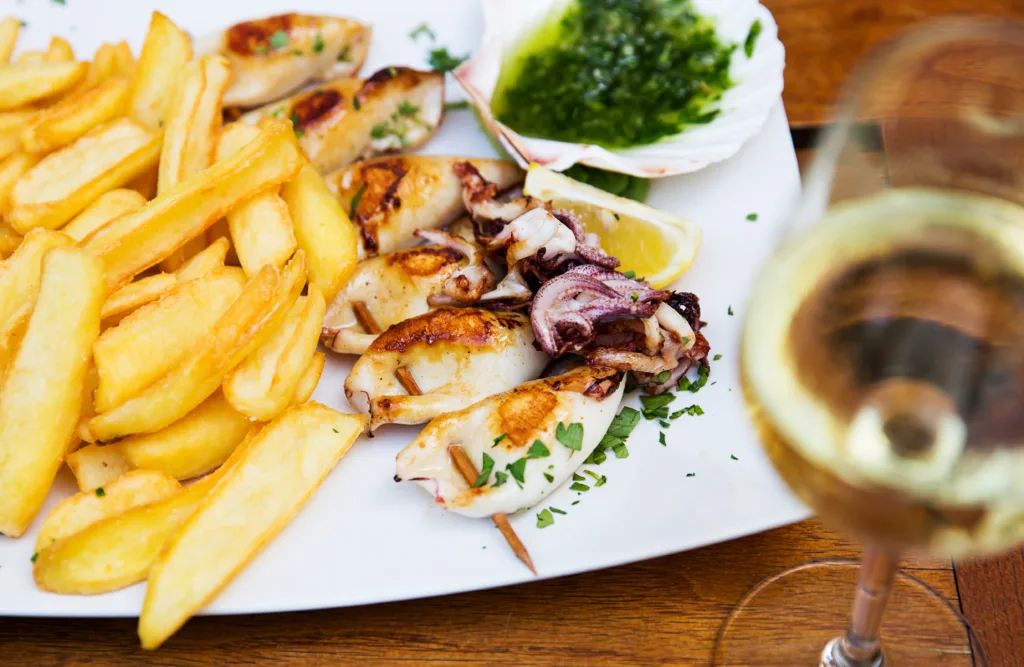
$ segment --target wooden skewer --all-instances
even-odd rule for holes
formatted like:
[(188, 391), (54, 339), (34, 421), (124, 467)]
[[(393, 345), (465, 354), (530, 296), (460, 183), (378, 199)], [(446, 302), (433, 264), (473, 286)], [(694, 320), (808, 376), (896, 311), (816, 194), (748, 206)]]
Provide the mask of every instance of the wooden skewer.
[[(500, 512), (492, 515), (493, 522), (502, 534), (517, 557), (536, 575), (537, 571), (526, 548), (510, 524), (506, 514)], [(458, 470), (466, 482), (471, 486), (475, 483), (479, 476), (478, 471), (463, 448), (458, 445), (454, 445), (449, 448), (449, 453)]]
[(406, 367), (398, 367), (394, 372), (397, 379), (402, 386), (410, 395), (419, 396), (423, 394), (411, 372)]
[(352, 305), (355, 316), (363, 328), (370, 334), (376, 335), (382, 333), (382, 329), (376, 321), (373, 315), (363, 301), (353, 301)]
[[(537, 569), (526, 548), (513, 529), (505, 512), (498, 512), (490, 517), (503, 535), (514, 553), (532, 573), (537, 574)], [(465, 481), (471, 487), (476, 483), (476, 479), (480, 474), (464, 449), (456, 444), (449, 448), (449, 455)], [(400, 366), (394, 370), (394, 375), (398, 380), (399, 384), (414, 397), (418, 397), (424, 393), (408, 368)], [(355, 300), (352, 305), (358, 318), (358, 305), (367, 308), (365, 304)], [(370, 316), (372, 322), (374, 316)]]

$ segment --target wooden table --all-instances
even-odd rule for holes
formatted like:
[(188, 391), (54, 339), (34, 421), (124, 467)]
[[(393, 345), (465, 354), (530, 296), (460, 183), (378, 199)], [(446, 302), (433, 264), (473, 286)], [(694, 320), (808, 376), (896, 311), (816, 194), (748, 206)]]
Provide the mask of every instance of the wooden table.
[[(189, 665), (262, 665), (307, 667), (354, 664), (649, 665), (707, 665), (711, 659), (716, 633), (732, 607), (752, 585), (780, 569), (816, 558), (857, 558), (859, 549), (848, 539), (812, 520), (712, 547), (599, 572), (485, 592), (359, 608), (303, 613), (193, 619), (157, 653), (145, 654), (138, 649), (134, 620), (0, 619), (0, 665), (24, 666)], [(764, 0), (774, 13), (787, 48), (786, 107), (799, 144), (828, 119), (837, 87), (855, 61), (875, 43), (933, 14), (966, 11), (1024, 18), (1024, 0)], [(906, 568), (961, 608), (984, 643), (991, 667), (1024, 665), (1024, 552), (1019, 550), (993, 561), (953, 564), (940, 560), (910, 560)], [(966, 641), (941, 664), (970, 665)], [(836, 591), (844, 605), (848, 591)]]

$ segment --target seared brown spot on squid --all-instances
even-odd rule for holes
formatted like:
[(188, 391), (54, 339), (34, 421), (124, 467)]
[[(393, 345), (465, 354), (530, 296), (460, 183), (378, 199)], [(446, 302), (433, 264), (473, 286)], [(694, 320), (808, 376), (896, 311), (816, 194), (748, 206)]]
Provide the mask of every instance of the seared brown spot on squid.
[(302, 98), (293, 105), (291, 119), (296, 129), (306, 130), (314, 126), (337, 109), (342, 109), (346, 105), (343, 97), (337, 90), (329, 89), (318, 89)]
[(419, 86), (421, 82), (437, 76), (436, 72), (425, 72), (405, 67), (391, 66), (379, 70), (366, 79), (356, 96), (361, 103), (365, 101), (386, 86), (397, 85), (406, 90), (410, 90)]
[(239, 23), (229, 28), (226, 36), (227, 46), (230, 50), (242, 55), (264, 54), (274, 49), (270, 42), (272, 35), (278, 31), (289, 32), (295, 22), (296, 14), (288, 13), (268, 17), (261, 19)]
[[(445, 307), (401, 322), (391, 327), (370, 345), (368, 352), (404, 352), (414, 345), (421, 344), (430, 345), (440, 341), (458, 342), (467, 346), (482, 347), (494, 344), (502, 328), (509, 328), (503, 325), (510, 318), (500, 318), (489, 312), (476, 309), (452, 308)], [(520, 321), (516, 326), (520, 326), (524, 323)]]
[(360, 168), (361, 194), (353, 216), (353, 222), (359, 226), (365, 249), (369, 255), (375, 255), (379, 247), (376, 219), (378, 212), (385, 213), (389, 210), (398, 210), (401, 206), (401, 200), (397, 192), (408, 171), (400, 157), (393, 160), (377, 161)]
[(547, 423), (558, 404), (557, 395), (548, 387), (542, 384), (530, 384), (514, 389), (502, 398), (497, 410), (500, 420), (500, 430), (507, 435), (512, 444), (518, 447), (531, 443), (540, 425)]
[(400, 265), (406, 274), (414, 276), (427, 276), (436, 274), (443, 268), (449, 265), (459, 263), (463, 258), (461, 254), (449, 248), (433, 246), (424, 246), (395, 252), (388, 255), (388, 266)]

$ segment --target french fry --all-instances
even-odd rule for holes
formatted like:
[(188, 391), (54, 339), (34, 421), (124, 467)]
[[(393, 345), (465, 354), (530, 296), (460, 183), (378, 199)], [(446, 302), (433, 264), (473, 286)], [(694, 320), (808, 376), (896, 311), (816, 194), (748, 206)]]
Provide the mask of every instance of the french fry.
[(106, 485), (133, 469), (117, 448), (98, 444), (89, 444), (67, 455), (66, 463), (74, 475), (80, 491), (89, 492)]
[(291, 520), (361, 433), (366, 419), (361, 416), (342, 414), (315, 402), (291, 408), (264, 428), (247, 445), (231, 468), (175, 536), (171, 538), (152, 567), (138, 629), (143, 648), (152, 649), (159, 646), (231, 581), (252, 558)]
[(18, 111), (8, 111), (0, 112), (0, 159), (8, 157), (21, 149), (21, 133), (23, 128), (38, 116), (38, 112), (31, 110), (20, 110)]
[(95, 87), (110, 78), (120, 74), (130, 82), (132, 77), (120, 71), (118, 56), (119, 47), (112, 44), (104, 43), (97, 49), (89, 66), (87, 74), (74, 90), (74, 94), (79, 94)]
[[(280, 267), (291, 257), (297, 246), (287, 205), (277, 192), (267, 192), (255, 196), (228, 213), (227, 218), (231, 236), (241, 266), (250, 277), (267, 263)], [(257, 127), (241, 123), (233, 123), (226, 127), (221, 137), (217, 152), (217, 160), (224, 160), (241, 149), (259, 135)]]
[(299, 298), (292, 307), (286, 319), (262, 346), (240, 364), (224, 381), (223, 389), (228, 401), (236, 410), (253, 418), (265, 421), (272, 419), (285, 410), (293, 398), (300, 382), (315, 353), (326, 309), (326, 302), (315, 285), (310, 285), (308, 296)]
[(87, 428), (88, 422), (96, 413), (93, 397), (98, 383), (98, 373), (94, 365), (91, 364), (87, 372), (82, 394), (81, 409), (78, 424), (76, 428), (76, 436), (81, 442), (78, 444), (95, 442), (95, 439)]
[(173, 369), (195, 347), (208, 336), (216, 323), (241, 293), (245, 282), (238, 269), (224, 269), (179, 285), (157, 302), (145, 305), (113, 327), (103, 332), (92, 347), (99, 379), (94, 399), (97, 412), (107, 412), (134, 396)]
[(316, 352), (311, 360), (297, 386), (295, 394), (292, 400), (292, 404), (302, 404), (309, 400), (313, 393), (321, 377), (325, 364), (325, 355), (321, 352)]
[(64, 39), (58, 36), (55, 36), (51, 38), (45, 57), (46, 62), (58, 62), (75, 61), (75, 56), (72, 46)]
[(104, 290), (101, 264), (80, 249), (55, 247), (44, 256), (38, 296), (23, 340), (5, 378), (0, 399), (0, 507), (0, 532), (13, 537), (20, 536), (38, 511), (50, 488), (77, 425), (90, 348), (99, 332), (99, 316)]
[(154, 11), (137, 65), (129, 106), (129, 115), (143, 125), (151, 129), (157, 129), (164, 120), (183, 69), (192, 58), (192, 45), (189, 36), (162, 13)]
[(49, 152), (73, 142), (98, 125), (122, 115), (130, 88), (127, 78), (120, 76), (112, 76), (94, 87), (79, 94), (69, 96), (36, 116), (20, 135), (20, 141), (25, 150), (31, 152)]
[(170, 291), (177, 285), (178, 281), (175, 275), (161, 273), (139, 279), (121, 288), (107, 297), (103, 304), (101, 316), (104, 327), (112, 326), (120, 319), (144, 305), (154, 301)]
[(120, 188), (106, 192), (90, 204), (80, 213), (71, 220), (61, 231), (79, 242), (96, 230), (119, 216), (139, 210), (145, 205), (146, 199), (133, 189)]
[(136, 191), (147, 201), (152, 200), (156, 195), (158, 175), (158, 167), (154, 166), (126, 185), (125, 187)]
[(46, 62), (46, 53), (43, 51), (32, 50), (34, 51), (25, 51), (18, 56), (14, 63), (16, 65), (21, 65), (32, 66)]
[(0, 221), (0, 259), (6, 259), (18, 248), (24, 238), (17, 234), (7, 223)]
[(93, 491), (80, 492), (61, 501), (47, 516), (41, 525), (36, 544), (36, 553), (83, 530), (90, 525), (105, 518), (118, 515), (134, 507), (151, 503), (171, 496), (181, 488), (176, 479), (161, 472), (150, 470), (135, 470), (124, 474), (110, 483)]
[(0, 341), (4, 340), (22, 321), (27, 320), (34, 307), (40, 283), (43, 257), (49, 250), (59, 247), (70, 248), (74, 245), (70, 238), (61, 233), (48, 230), (35, 230), (27, 235), (22, 243), (9, 259), (0, 264)]
[(214, 472), (161, 501), (131, 509), (120, 515), (96, 522), (80, 532), (39, 552), (32, 569), (38, 588), (51, 592), (69, 594), (96, 594), (116, 590), (144, 580), (165, 543), (200, 505), (209, 492), (234, 465), (259, 429), (255, 425), (227, 462)]
[(117, 65), (117, 72), (128, 77), (134, 78), (137, 69), (135, 59), (127, 42), (123, 41), (113, 45), (113, 57)]
[(210, 166), (215, 158), (222, 120), (221, 99), (230, 79), (231, 69), (227, 59), (219, 56), (205, 56), (186, 65), (165, 121), (165, 134), (159, 169), (158, 194), (164, 193), (178, 183)]
[(16, 109), (70, 89), (84, 78), (88, 69), (88, 63), (71, 61), (57, 62), (44, 62), (37, 63), (21, 62), (14, 65), (0, 65), (0, 110)]
[(304, 285), (306, 276), (302, 254), (298, 252), (282, 272), (268, 266), (248, 282), (240, 295), (224, 313), (210, 332), (173, 370), (141, 392), (108, 412), (102, 412), (90, 421), (89, 429), (101, 442), (137, 433), (152, 433), (180, 419), (214, 393), (231, 370), (262, 344), (280, 324)]
[(354, 270), (357, 261), (358, 247), (355, 228), (338, 202), (330, 192), (321, 176), (311, 165), (306, 164), (297, 176), (282, 187), (281, 196), (287, 204), (290, 212), (298, 247), (306, 253), (311, 283), (319, 288), (326, 301), (330, 302)]
[(19, 20), (12, 16), (7, 16), (0, 24), (0, 63), (8, 63), (15, 47), (20, 30), (21, 25)]
[(0, 383), (6, 376), (6, 374), (12, 363), (19, 348), (27, 327), (28, 318), (26, 317), (7, 328), (8, 330), (3, 338), (0, 338)]
[[(40, 161), (43, 155), (23, 152), (20, 151), (0, 161), (0, 212), (6, 211), (11, 193), (15, 185), (21, 177)], [(5, 220), (5, 225), (10, 226)]]
[(295, 174), (304, 162), (288, 125), (282, 122), (265, 126), (258, 139), (227, 160), (220, 162), (179, 184), (166, 194), (160, 195), (137, 213), (122, 217), (98, 230), (83, 242), (83, 246), (104, 260), (107, 269), (108, 287), (114, 289), (130, 280), (134, 275), (164, 259), (190, 239), (198, 236), (237, 204), (260, 192), (272, 189)]
[[(165, 125), (166, 129), (158, 173), (157, 194), (164, 193), (178, 183), (210, 166), (214, 160), (222, 122), (221, 100), (231, 78), (231, 69), (228, 60), (220, 56), (205, 56), (186, 65), (169, 109)], [(160, 264), (165, 271), (174, 271), (185, 261), (203, 249), (205, 238), (201, 236), (191, 240)]]
[(127, 462), (134, 468), (158, 470), (180, 480), (190, 479), (207, 473), (224, 463), (247, 434), (252, 425), (249, 418), (235, 410), (219, 390), (181, 419), (155, 433), (129, 436), (107, 447), (116, 447)]
[(221, 238), (190, 258), (178, 268), (174, 275), (179, 282), (192, 280), (225, 266), (225, 262), (230, 245), (230, 241), (226, 238)]
[(15, 185), (10, 195), (7, 211), (7, 220), (17, 232), (24, 233), (35, 227), (57, 228), (62, 226), (105, 192), (122, 186), (156, 163), (161, 141), (160, 135), (151, 133), (141, 126), (126, 118), (121, 118), (94, 129), (74, 142), (47, 156), (27, 172)]

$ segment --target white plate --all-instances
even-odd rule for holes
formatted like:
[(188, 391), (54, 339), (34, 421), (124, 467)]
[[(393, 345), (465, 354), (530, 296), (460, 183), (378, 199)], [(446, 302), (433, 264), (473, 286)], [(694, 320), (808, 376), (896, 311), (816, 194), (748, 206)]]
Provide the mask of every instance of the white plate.
[[(746, 419), (736, 379), (738, 332), (750, 286), (799, 187), (797, 164), (780, 101), (762, 131), (731, 159), (695, 174), (656, 182), (649, 202), (697, 220), (705, 230), (704, 244), (694, 266), (677, 287), (699, 294), (713, 353), (724, 355), (713, 367), (712, 383), (696, 395), (682, 394), (676, 403), (698, 402), (708, 414), (678, 419), (667, 433), (668, 447), (659, 446), (657, 423), (643, 422), (630, 437), (628, 459), (609, 458), (598, 470), (609, 478), (607, 484), (581, 495), (562, 487), (544, 503), (570, 511), (546, 529), (536, 529), (534, 511), (513, 518), (513, 525), (529, 549), (542, 577), (565, 575), (699, 547), (799, 520), (808, 512), (790, 496), (765, 459)], [(225, 614), (298, 610), (372, 603), (451, 593), (533, 580), (488, 521), (467, 519), (440, 511), (420, 488), (393, 483), (395, 454), (417, 432), (411, 428), (385, 428), (377, 438), (358, 442), (296, 518), (204, 612)], [(374, 39), (365, 73), (390, 64), (425, 65), (426, 41), (412, 42), (408, 33), (425, 20), (454, 55), (475, 49), (483, 26), (476, 0), (419, 1), (249, 0), (243, 4), (205, 0), (68, 0), (64, 6), (52, 2), (1, 0), (0, 14), (13, 14), (29, 22), (20, 48), (44, 48), (51, 34), (65, 35), (81, 55), (90, 54), (103, 41), (127, 39), (138, 53), (151, 10), (159, 8), (196, 36), (242, 19), (291, 10), (349, 15), (374, 24)], [(140, 612), (144, 585), (101, 596), (59, 596), (36, 590), (30, 566), (35, 530), (18, 540), (0, 537), (0, 615), (75, 616), (132, 616)], [(452, 112), (424, 152), (478, 156), (494, 154), (469, 111)], [(313, 397), (336, 408), (346, 407), (341, 386), (349, 365), (333, 359)], [(69, 474), (63, 472), (42, 513), (74, 488)], [(760, 215), (756, 223), (744, 220), (751, 211)]]

